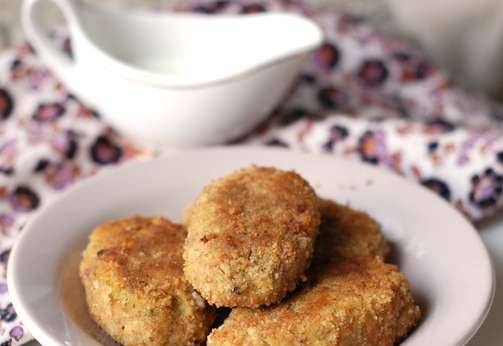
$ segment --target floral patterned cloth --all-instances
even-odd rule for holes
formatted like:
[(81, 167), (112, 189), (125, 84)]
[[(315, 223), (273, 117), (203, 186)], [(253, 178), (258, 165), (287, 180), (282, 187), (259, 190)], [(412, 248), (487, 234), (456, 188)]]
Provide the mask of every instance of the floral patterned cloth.
[[(475, 222), (495, 213), (503, 203), (503, 109), (483, 97), (468, 93), (456, 87), (417, 50), (406, 43), (378, 32), (363, 20), (325, 9), (321, 11), (286, 0), (252, 2), (215, 0), (182, 5), (176, 10), (209, 13), (250, 13), (268, 10), (294, 11), (314, 18), (323, 28), (326, 39), (321, 48), (314, 53), (293, 87), (290, 95), (264, 124), (238, 142), (252, 145), (263, 144), (319, 153), (327, 153), (380, 166), (415, 180), (436, 192)], [(126, 160), (150, 157), (151, 153), (135, 147), (109, 127), (97, 111), (80, 102), (57, 81), (27, 44), (0, 56), (0, 346), (19, 345), (31, 339), (10, 303), (5, 275), (10, 248), (26, 221), (67, 186), (106, 167), (112, 167)], [(53, 37), (65, 51), (71, 54), (71, 41), (61, 35)]]

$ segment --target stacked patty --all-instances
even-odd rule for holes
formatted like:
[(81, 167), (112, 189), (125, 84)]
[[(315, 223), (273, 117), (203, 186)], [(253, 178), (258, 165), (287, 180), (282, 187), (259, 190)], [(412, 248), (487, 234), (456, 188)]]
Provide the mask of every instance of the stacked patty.
[(305, 180), (296, 173), (281, 171), (270, 168), (254, 167), (242, 170), (213, 182), (205, 188), (186, 214), (185, 224), (189, 230), (184, 253), (186, 277), (198, 292), (212, 304), (218, 306), (235, 307), (239, 306), (256, 307), (279, 302), (288, 292), (293, 290), (301, 279), (310, 262), (320, 221), (320, 217), (315, 192)]

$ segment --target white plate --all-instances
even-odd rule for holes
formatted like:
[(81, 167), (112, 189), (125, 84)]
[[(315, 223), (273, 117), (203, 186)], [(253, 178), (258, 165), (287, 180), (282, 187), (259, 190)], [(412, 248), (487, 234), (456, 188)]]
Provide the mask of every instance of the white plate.
[(325, 156), (300, 154), (279, 149), (239, 148), (210, 149), (186, 152), (170, 157), (145, 162), (134, 162), (79, 183), (46, 208), (27, 225), (11, 254), (9, 265), (9, 287), (15, 307), (29, 330), (44, 346), (89, 346), (100, 345), (99, 338), (86, 312), (82, 293), (77, 274), (77, 265), (88, 234), (95, 226), (107, 220), (138, 214), (160, 214), (179, 221), (182, 213), (209, 180), (250, 164), (267, 165), (285, 169), (294, 169), (309, 180), (321, 196), (333, 198), (369, 212), (383, 224), (385, 235), (394, 244), (394, 258), (411, 282), (414, 294), (424, 311), (424, 317), (419, 326), (401, 345), (408, 346), (422, 346), (426, 345), (457, 346), (465, 345), (481, 324), (488, 313), (494, 292), (494, 274), (488, 254), (476, 230), (456, 211), (434, 194), (402, 178), (372, 167)]

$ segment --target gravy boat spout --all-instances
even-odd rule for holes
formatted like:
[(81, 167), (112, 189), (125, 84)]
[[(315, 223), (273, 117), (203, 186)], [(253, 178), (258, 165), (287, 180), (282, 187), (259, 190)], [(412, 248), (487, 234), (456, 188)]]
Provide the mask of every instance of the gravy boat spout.
[(28, 38), (45, 61), (73, 92), (103, 112), (105, 117), (117, 128), (141, 143), (156, 145), (196, 145), (221, 143), (241, 135), (264, 119), (285, 94), (309, 53), (322, 42), (322, 34), (317, 25), (303, 17), (282, 13), (270, 13), (241, 16), (230, 15), (212, 16), (193, 14), (142, 12), (113, 12), (97, 8), (75, 0), (50, 0), (59, 6), (66, 18), (72, 40), (74, 58), (70, 59), (51, 45), (38, 22), (40, 0), (23, 0), (22, 22)]

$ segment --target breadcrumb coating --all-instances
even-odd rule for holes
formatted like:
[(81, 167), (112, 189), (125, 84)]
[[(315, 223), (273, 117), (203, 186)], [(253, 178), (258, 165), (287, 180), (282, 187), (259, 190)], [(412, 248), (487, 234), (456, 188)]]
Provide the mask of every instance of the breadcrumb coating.
[(185, 229), (181, 226), (159, 217), (148, 218), (134, 217), (127, 219), (110, 222), (96, 228), (90, 236), (89, 243), (83, 254), (80, 269), (80, 277), (85, 289), (89, 311), (94, 320), (115, 340), (126, 346), (189, 346), (201, 344), (207, 336), (214, 318), (214, 312), (183, 277), (183, 246), (186, 235)]
[(407, 280), (395, 265), (385, 264), (379, 257), (359, 257), (325, 264), (313, 272), (313, 276), (309, 286), (303, 287), (282, 303), (276, 306), (258, 309), (238, 308), (233, 310), (222, 326), (212, 331), (207, 342), (207, 346), (378, 346), (392, 346), (404, 337), (417, 323), (421, 315), (419, 307), (414, 303)]
[(201, 295), (211, 303), (219, 307), (256, 307), (279, 302), (288, 292), (293, 290), (301, 279), (310, 263), (320, 221), (316, 195), (310, 185), (295, 172), (262, 167), (253, 167), (240, 170), (230, 175), (214, 181), (206, 186), (193, 205), (185, 214), (185, 221), (188, 231), (184, 253), (186, 278)]
[(364, 256), (377, 256), (385, 260), (390, 250), (390, 248), (381, 231), (381, 227), (379, 223), (366, 213), (338, 203), (334, 201), (320, 199), (319, 203), (321, 214), (321, 222), (319, 236), (315, 248), (313, 263), (317, 264), (340, 259)]

